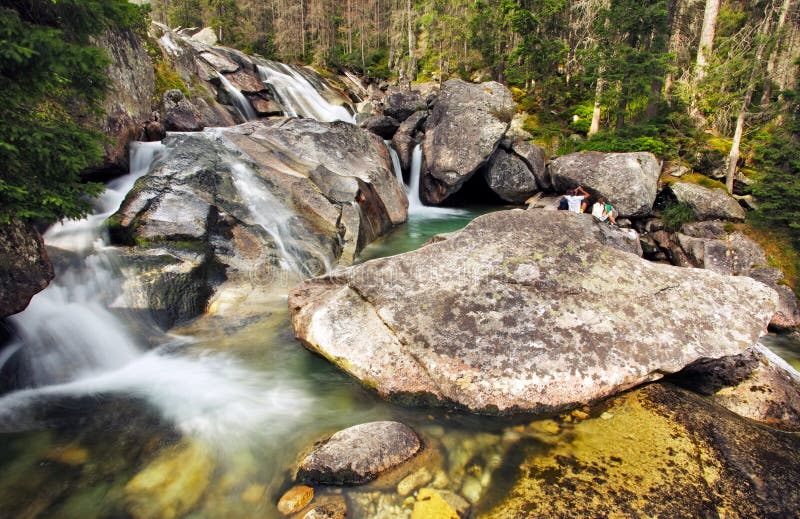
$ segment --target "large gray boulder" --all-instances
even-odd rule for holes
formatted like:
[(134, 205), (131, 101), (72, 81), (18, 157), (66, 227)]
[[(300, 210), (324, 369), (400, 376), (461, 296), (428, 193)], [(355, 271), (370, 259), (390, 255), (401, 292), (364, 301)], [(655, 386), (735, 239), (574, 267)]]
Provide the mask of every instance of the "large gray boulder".
[(591, 195), (605, 197), (619, 212), (620, 218), (640, 217), (648, 215), (651, 211), (657, 194), (657, 184), (660, 173), (660, 163), (653, 154), (644, 152), (624, 153), (579, 152), (556, 158), (548, 166), (554, 189), (560, 192), (582, 185)]
[(560, 211), (516, 210), (483, 215), (454, 236), (406, 254), (370, 261), (300, 285), (290, 294), (289, 305), (295, 332), (307, 347), (318, 352), (386, 398), (448, 404), (480, 413), (548, 412), (599, 399), (678, 370), (700, 358), (713, 358), (736, 354), (755, 344), (775, 310), (776, 292), (751, 279), (651, 263), (640, 258), (638, 239), (608, 225), (595, 223), (591, 216)]
[(515, 105), (508, 89), (499, 83), (493, 82), (474, 84), (452, 78), (444, 84), (431, 113), (427, 120), (423, 148), (426, 172), (423, 181), (422, 199), (429, 204), (438, 204), (460, 188), (492, 155), (508, 126), (515, 111)]
[(187, 100), (181, 91), (177, 89), (173, 89), (164, 93), (161, 106), (162, 110), (161, 120), (166, 131), (176, 131), (180, 132), (193, 131), (199, 131), (203, 129), (204, 125), (201, 113), (192, 103)]
[(426, 104), (425, 99), (419, 92), (413, 91), (408, 92), (404, 91), (397, 91), (389, 93), (385, 98), (383, 111), (384, 115), (391, 117), (401, 122), (405, 121), (409, 117), (415, 112), (426, 109)]
[(745, 211), (735, 199), (727, 194), (723, 188), (708, 188), (688, 182), (679, 181), (672, 184), (670, 188), (679, 203), (684, 203), (691, 207), (699, 220), (711, 220), (716, 219), (742, 221), (747, 217)]
[(41, 236), (31, 224), (13, 218), (9, 223), (0, 226), (0, 318), (20, 312), (25, 309), (33, 296), (45, 288), (54, 277), (54, 271)]
[(770, 323), (770, 328), (781, 331), (787, 331), (800, 327), (800, 306), (793, 290), (785, 284), (783, 272), (778, 269), (771, 267), (759, 267), (751, 270), (745, 274), (765, 284), (777, 292), (779, 297), (777, 310)]
[(406, 219), (408, 201), (395, 179), (386, 147), (380, 138), (348, 123), (321, 123), (311, 119), (282, 119), (248, 123), (234, 127), (171, 135), (163, 142), (167, 150), (149, 174), (139, 179), (109, 223), (110, 236), (115, 243), (132, 247), (126, 254), (134, 277), (147, 280), (143, 289), (130, 288), (128, 300), (138, 308), (150, 310), (158, 322), (166, 327), (201, 313), (215, 286), (225, 280), (256, 284), (266, 279), (278, 279), (283, 270), (300, 277), (320, 274), (330, 268), (335, 261), (350, 263), (362, 247)]
[(485, 172), (485, 177), (488, 187), (505, 201), (513, 203), (522, 203), (539, 190), (533, 173), (525, 162), (515, 154), (498, 149), (493, 156)]
[(358, 485), (366, 483), (374, 479), (384, 472), (410, 459), (421, 449), (421, 442), (413, 430), (400, 422), (383, 421), (357, 425), (337, 432), (327, 439), (314, 447), (301, 461), (297, 470), (297, 480), (313, 484)]
[(511, 150), (524, 161), (533, 175), (539, 188), (543, 190), (548, 190), (552, 189), (552, 183), (549, 177), (545, 162), (545, 151), (541, 147), (521, 139), (514, 139), (511, 144)]

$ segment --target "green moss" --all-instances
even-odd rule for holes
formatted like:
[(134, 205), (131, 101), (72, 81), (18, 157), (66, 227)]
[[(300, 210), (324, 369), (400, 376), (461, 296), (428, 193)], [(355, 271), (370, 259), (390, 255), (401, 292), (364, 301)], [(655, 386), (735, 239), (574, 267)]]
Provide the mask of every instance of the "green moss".
[(187, 97), (191, 96), (191, 92), (189, 88), (177, 73), (164, 61), (157, 61), (154, 66), (155, 82), (154, 101), (158, 102), (162, 98), (164, 93), (170, 90), (176, 89), (181, 91)]
[(667, 229), (672, 232), (679, 230), (681, 226), (685, 223), (691, 222), (696, 220), (696, 216), (694, 210), (686, 204), (675, 203), (667, 206), (662, 212), (662, 218)]

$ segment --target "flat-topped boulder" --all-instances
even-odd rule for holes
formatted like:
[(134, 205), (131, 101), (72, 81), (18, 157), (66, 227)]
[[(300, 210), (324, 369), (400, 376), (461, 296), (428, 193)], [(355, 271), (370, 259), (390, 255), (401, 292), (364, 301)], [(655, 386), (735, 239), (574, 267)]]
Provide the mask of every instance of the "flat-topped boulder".
[(550, 412), (597, 400), (676, 371), (697, 360), (737, 354), (754, 345), (775, 312), (776, 292), (750, 278), (724, 276), (708, 271), (655, 264), (641, 259), (638, 240), (616, 227), (594, 222), (591, 216), (559, 211), (501, 211), (479, 217), (456, 235), (402, 255), (374, 260), (299, 285), (288, 297), (295, 334), (306, 345), (388, 399), (453, 406), (481, 413)]
[(628, 153), (606, 153), (589, 151), (569, 154), (552, 160), (548, 167), (554, 189), (561, 193), (578, 185), (583, 186), (592, 196), (605, 197), (618, 211), (621, 218), (646, 216), (651, 212), (657, 195), (657, 184), (662, 166), (653, 154), (644, 152)]
[(738, 202), (721, 188), (710, 188), (687, 182), (679, 181), (672, 184), (670, 188), (679, 203), (683, 203), (690, 206), (699, 220), (708, 220), (717, 219), (743, 221), (746, 216), (745, 210), (740, 206)]
[(445, 83), (426, 122), (423, 150), (425, 159), (422, 197), (427, 203), (438, 204), (460, 188), (491, 156), (508, 127), (515, 110), (515, 105), (508, 89), (495, 81), (478, 84), (468, 83), (458, 79), (451, 79)]

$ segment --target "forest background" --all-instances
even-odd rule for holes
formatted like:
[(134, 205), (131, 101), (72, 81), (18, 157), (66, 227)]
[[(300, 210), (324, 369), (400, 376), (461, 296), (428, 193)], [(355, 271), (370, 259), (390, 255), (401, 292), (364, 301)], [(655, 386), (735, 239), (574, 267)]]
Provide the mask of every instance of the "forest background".
[[(87, 207), (80, 195), (99, 191), (97, 186), (80, 182), (80, 172), (100, 155), (98, 136), (83, 131), (73, 115), (75, 103), (91, 107), (102, 94), (104, 57), (89, 45), (89, 37), (111, 24), (144, 32), (148, 17), (175, 27), (213, 27), (221, 44), (289, 63), (309, 64), (334, 72), (350, 69), (376, 82), (444, 81), (453, 76), (475, 81), (495, 80), (508, 84), (526, 117), (525, 128), (553, 155), (579, 150), (648, 151), (692, 170), (684, 179), (757, 197), (746, 230), (759, 239), (796, 287), (800, 241), (800, 99), (796, 93), (800, 52), (800, 0), (153, 0), (140, 9), (123, 0), (1, 0), (0, 5), (0, 76), (2, 80), (0, 158), (8, 166), (0, 182), (1, 221), (13, 217), (50, 219), (81, 216)], [(672, 216), (677, 219), (692, 217), (678, 208)], [(54, 151), (31, 156), (30, 149)]]

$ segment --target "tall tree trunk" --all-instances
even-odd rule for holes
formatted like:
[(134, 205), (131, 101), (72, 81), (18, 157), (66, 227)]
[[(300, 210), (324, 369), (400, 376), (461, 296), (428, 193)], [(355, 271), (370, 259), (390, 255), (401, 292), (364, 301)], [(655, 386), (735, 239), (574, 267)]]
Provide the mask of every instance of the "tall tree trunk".
[(696, 58), (695, 75), (695, 82), (701, 81), (705, 75), (708, 63), (708, 59), (712, 52), (716, 26), (716, 22), (719, 11), (720, 4), (720, 0), (706, 0), (703, 23)]
[(726, 187), (729, 193), (733, 193), (733, 183), (734, 177), (737, 167), (737, 163), (740, 157), (740, 148), (745, 121), (755, 88), (759, 67), (762, 60), (766, 44), (766, 37), (770, 32), (772, 11), (769, 10), (765, 18), (765, 22), (763, 27), (759, 32), (762, 39), (757, 49), (753, 66), (751, 70), (747, 88), (742, 100), (742, 106), (738, 115), (731, 148), (728, 158), (726, 177)]
[(591, 123), (587, 135), (590, 136), (596, 134), (599, 130), (599, 126), (601, 114), (601, 106), (600, 99), (602, 94), (604, 81), (602, 77), (603, 69), (601, 68), (598, 75), (595, 93), (595, 98)]
[(416, 48), (414, 33), (413, 21), (414, 21), (412, 5), (412, 0), (407, 0), (407, 31), (409, 60), (408, 63), (408, 77), (409, 81), (413, 81), (416, 76), (416, 67), (415, 46)]
[[(685, 8), (686, 2), (675, 0), (670, 0), (668, 11), (668, 26), (670, 30), (670, 36), (668, 46), (668, 52), (673, 54), (677, 57), (681, 42), (681, 22)], [(673, 72), (669, 72), (666, 76), (662, 90), (664, 96), (669, 100), (669, 96), (674, 79)]]
[(772, 49), (767, 63), (764, 87), (761, 99), (761, 104), (764, 105), (768, 104), (772, 93), (772, 84), (778, 55), (779, 55), (782, 37), (784, 31), (786, 19), (791, 6), (792, 0), (784, 0), (780, 12), (775, 33), (775, 42)]

